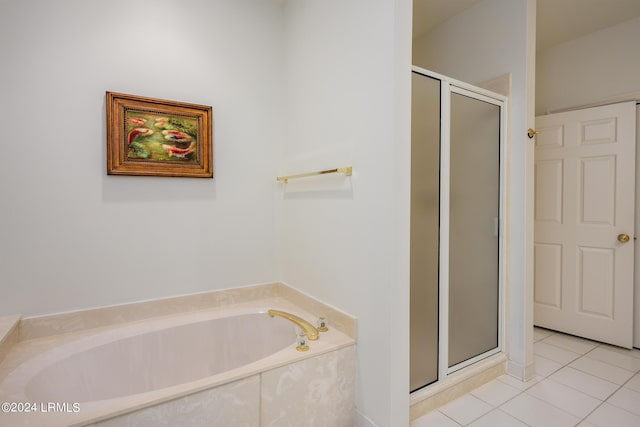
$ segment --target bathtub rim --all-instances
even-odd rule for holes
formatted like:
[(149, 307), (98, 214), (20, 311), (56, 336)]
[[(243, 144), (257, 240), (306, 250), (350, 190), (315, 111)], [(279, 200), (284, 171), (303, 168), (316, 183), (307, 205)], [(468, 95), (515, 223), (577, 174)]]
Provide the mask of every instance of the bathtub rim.
[[(47, 422), (52, 421), (51, 416), (56, 415), (65, 426), (81, 426), (102, 421), (147, 407), (156, 405), (276, 369), (286, 365), (350, 346), (356, 344), (355, 339), (334, 328), (330, 328), (328, 332), (322, 333), (320, 340), (311, 343), (310, 351), (298, 353), (295, 349), (295, 335), (292, 334), (292, 343), (289, 347), (246, 365), (221, 373), (189, 382), (146, 392), (109, 399), (81, 403), (81, 412), (74, 414), (52, 414), (47, 418)], [(42, 340), (51, 341), (49, 349), (25, 359), (16, 367), (0, 378), (1, 386), (17, 371), (16, 376), (46, 358), (47, 353), (51, 351), (61, 354), (27, 378), (23, 378), (20, 382), (23, 386), (22, 394), (0, 395), (6, 401), (27, 402), (24, 387), (34, 375), (57, 361), (77, 352), (54, 351), (61, 347), (66, 350), (79, 342), (92, 343), (86, 350), (106, 343), (94, 337), (114, 335), (111, 343), (122, 336), (117, 336), (118, 332), (130, 330), (131, 336), (162, 329), (161, 325), (177, 326), (216, 318), (253, 313), (263, 313), (268, 319), (267, 310), (273, 308), (288, 311), (313, 322), (314, 316), (281, 296), (266, 299), (194, 311), (182, 314), (174, 314), (118, 324), (112, 326), (63, 334), (59, 336), (61, 343), (53, 337), (46, 337), (25, 341), (24, 345), (36, 344)]]
[(357, 336), (357, 318), (330, 304), (325, 303), (285, 282), (269, 282), (228, 288), (123, 303), (98, 307), (78, 309), (55, 313), (22, 316), (14, 316), (19, 318), (17, 342), (69, 333), (114, 326), (116, 324), (127, 323), (171, 315), (217, 308), (234, 306), (241, 303), (252, 302), (279, 297), (291, 302), (303, 310), (328, 318), (330, 325), (356, 340)]

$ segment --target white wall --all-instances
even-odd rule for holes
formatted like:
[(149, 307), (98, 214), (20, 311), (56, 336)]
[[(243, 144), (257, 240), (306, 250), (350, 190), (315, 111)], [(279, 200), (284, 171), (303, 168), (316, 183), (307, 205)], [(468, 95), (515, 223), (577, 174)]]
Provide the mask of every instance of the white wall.
[(626, 22), (538, 52), (536, 63), (536, 114), (539, 115), (561, 109), (574, 108), (589, 104), (606, 102), (607, 100), (620, 101), (616, 97), (631, 93), (640, 94), (640, 21), (640, 17)]
[(508, 167), (510, 176), (508, 208), (510, 221), (507, 233), (509, 278), (507, 320), (507, 350), (509, 354), (509, 373), (522, 378), (532, 376), (533, 356), (532, 346), (533, 302), (533, 219), (533, 146), (526, 137), (526, 129), (533, 126), (534, 119), (535, 21), (535, 0), (484, 0), (435, 28), (429, 33), (415, 40), (413, 46), (413, 57), (415, 65), (470, 83), (482, 82), (508, 73), (512, 75), (510, 106)]
[(411, 2), (406, 0), (390, 1), (351, 0), (292, 0), (286, 8), (287, 27), (288, 87), (287, 141), (281, 167), (282, 173), (294, 173), (353, 164), (353, 177), (326, 177), (289, 182), (281, 194), (282, 278), (287, 282), (358, 317), (358, 367), (357, 394), (358, 426), (408, 426), (408, 293), (409, 191)]
[[(1, 219), (0, 224), (0, 312), (30, 315), (93, 307), (281, 279), (359, 317), (357, 405), (360, 425), (408, 426), (408, 283), (411, 0), (290, 1), (288, 5), (268, 0), (188, 0), (87, 2), (80, 0), (5, 0), (0, 6), (0, 53), (3, 59), (0, 83), (0, 123), (4, 129), (3, 166), (0, 170)], [(107, 90), (214, 106), (215, 180), (106, 176), (104, 94)], [(341, 181), (322, 181), (318, 192), (280, 193), (274, 179), (277, 173), (354, 164), (354, 177)]]
[[(103, 1), (63, 0), (4, 0), (0, 5), (0, 125), (3, 130), (2, 163), (0, 170), (0, 290), (0, 314), (17, 313), (35, 315), (277, 280), (274, 181), (281, 152), (284, 123), (284, 39), (282, 6), (263, 0)], [(106, 176), (105, 94), (107, 90), (214, 106), (214, 180)]]

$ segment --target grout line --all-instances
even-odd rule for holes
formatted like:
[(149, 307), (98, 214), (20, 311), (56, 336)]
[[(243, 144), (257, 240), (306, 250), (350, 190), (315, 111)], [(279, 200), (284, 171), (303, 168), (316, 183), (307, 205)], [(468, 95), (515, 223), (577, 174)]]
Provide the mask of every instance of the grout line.
[(595, 408), (584, 416), (580, 421), (580, 423), (587, 422), (587, 418), (601, 407), (606, 401), (605, 399), (605, 401), (601, 401)]
[(555, 370), (554, 370), (545, 376), (541, 374), (536, 373), (536, 375), (540, 376), (542, 378), (541, 381), (547, 378), (560, 370), (565, 367), (570, 363), (578, 359), (575, 359), (571, 361), (567, 364), (562, 364), (562, 362), (559, 362), (537, 354), (534, 354), (534, 356), (553, 362), (557, 364), (562, 365), (560, 367)]
[[(519, 396), (525, 393), (525, 390), (521, 390), (520, 392), (503, 402), (498, 406), (494, 407), (493, 411), (494, 410), (499, 410), (514, 418), (523, 423), (529, 426), (526, 422), (518, 418), (514, 415), (507, 412), (501, 409), (503, 405), (504, 405)], [(527, 390), (531, 388), (530, 386)]]
[[(612, 393), (605, 400), (595, 399), (600, 400), (600, 403), (591, 411), (581, 418), (578, 424), (585, 422), (588, 417), (605, 403), (607, 399), (617, 392), (617, 390)], [(597, 344), (594, 348), (590, 350), (586, 353), (578, 358), (571, 361), (564, 365), (560, 368), (548, 376), (550, 376), (553, 374), (566, 367), (570, 367), (570, 364), (582, 357), (584, 357), (591, 352), (597, 348), (602, 344)], [(595, 378), (600, 378), (588, 373), (580, 370), (576, 368), (571, 367), (571, 368), (576, 370), (585, 374), (591, 375)], [(573, 389), (579, 391), (573, 387), (567, 386)], [(563, 408), (558, 408), (565, 412)], [(588, 396), (594, 398), (596, 397), (590, 396)], [(547, 379), (548, 377), (544, 378)], [(551, 345), (553, 344), (548, 344)], [(549, 380), (552, 381), (554, 380)]]
[(609, 399), (615, 394), (623, 388), (625, 384), (633, 378), (633, 375), (629, 380), (621, 385), (604, 400), (581, 420), (581, 422), (586, 421), (587, 418), (597, 410), (604, 404), (607, 403), (612, 406), (616, 408), (630, 413), (633, 414), (632, 412), (628, 411), (625, 409), (609, 403)]
[[(559, 368), (551, 372), (547, 375), (543, 377), (541, 381), (538, 382), (538, 384), (546, 380), (553, 382), (549, 377), (564, 368), (567, 367), (576, 360), (584, 356), (599, 346), (599, 344), (595, 347), (584, 354), (578, 354), (578, 357), (573, 359), (567, 363), (563, 363), (534, 353), (534, 355), (561, 365)], [(527, 393), (527, 396), (530, 397), (535, 398), (552, 406), (569, 415), (576, 416), (566, 411), (561, 407), (554, 404), (538, 398), (531, 394)], [(600, 403), (590, 412), (584, 417), (580, 418), (579, 424), (585, 421), (587, 417), (604, 403), (604, 401), (600, 401)], [(574, 351), (563, 348), (555, 345), (551, 343), (546, 343), (546, 344), (563, 350), (568, 351), (575, 353)], [(543, 341), (555, 334), (551, 334), (538, 342), (543, 342)], [(580, 391), (572, 387), (562, 384), (561, 385), (572, 388), (577, 391), (580, 392)], [(526, 390), (528, 390), (532, 387), (530, 387), (521, 393), (526, 393)], [(503, 403), (500, 407), (505, 404), (510, 400)], [(521, 422), (523, 420), (517, 419)], [(588, 396), (593, 397), (594, 396)]]
[[(602, 360), (593, 359), (587, 355), (602, 347), (606, 349), (606, 344), (579, 337), (578, 338), (595, 344), (594, 347), (583, 354), (577, 353), (575, 351), (549, 343), (544, 343), (554, 347), (577, 354), (577, 357), (565, 363), (554, 360), (534, 353), (535, 356), (555, 363), (561, 366), (558, 369), (554, 370), (547, 375), (543, 376), (536, 372), (535, 376), (541, 379), (525, 389), (519, 389), (497, 378), (495, 380), (503, 384), (517, 389), (518, 393), (496, 406), (473, 394), (474, 390), (467, 393), (492, 407), (490, 411), (478, 417), (466, 424), (469, 425), (493, 411), (498, 410), (530, 427), (528, 423), (503, 409), (504, 405), (523, 394), (546, 403), (560, 410), (565, 413), (580, 419), (579, 424), (587, 421), (589, 417), (606, 403), (620, 410), (636, 416), (637, 414), (613, 404), (609, 401), (613, 395), (617, 393), (636, 377), (636, 375), (640, 375), (640, 369), (635, 370), (635, 372), (607, 362)], [(557, 382), (549, 378), (554, 374), (567, 367), (600, 380), (608, 382), (618, 387), (603, 399), (584, 393), (574, 385), (558, 383), (601, 402), (583, 417), (578, 417), (568, 412), (563, 408), (541, 399), (526, 392), (532, 387), (548, 379), (552, 382)], [(582, 357), (587, 357), (592, 360), (614, 367), (626, 370), (634, 374), (629, 378), (623, 384), (619, 385), (606, 379), (569, 365)], [(534, 343), (543, 342), (547, 339), (555, 335), (572, 337), (572, 335), (559, 332), (553, 332), (540, 340), (535, 340)], [(460, 425), (457, 421), (438, 409), (434, 409), (457, 424)]]
[[(602, 399), (598, 397), (587, 394), (583, 392), (579, 388), (578, 389), (574, 383), (568, 384), (561, 383), (554, 379), (548, 378), (550, 380), (559, 384), (561, 384), (571, 388), (597, 400), (605, 401), (615, 393), (618, 389), (610, 393), (606, 398)], [(612, 382), (602, 378), (596, 376), (592, 374), (567, 365), (559, 370), (566, 368), (572, 369), (582, 374), (587, 375), (596, 379), (602, 381), (606, 382), (614, 386), (618, 386), (618, 384)]]
[[(609, 404), (609, 399), (618, 392), (637, 375), (639, 371), (637, 369), (634, 374), (616, 389), (611, 393), (596, 407), (584, 417), (581, 421), (582, 422), (586, 421), (588, 417), (596, 411), (605, 403), (607, 403), (612, 406), (616, 408), (633, 414), (633, 413), (610, 403)], [(596, 359), (592, 359), (606, 364), (620, 368), (618, 366), (602, 361)], [(606, 379), (601, 378), (594, 375), (590, 373), (578, 370), (585, 373), (606, 381)], [(589, 353), (597, 348), (601, 347), (604, 344), (600, 343), (600, 344), (586, 354), (585, 356)]]
[[(637, 375), (640, 370), (637, 370), (630, 378), (620, 385), (607, 381), (610, 383), (619, 386), (603, 400), (598, 399), (592, 396), (588, 396), (600, 400), (600, 404), (599, 404), (582, 418), (581, 417), (580, 423), (589, 421), (586, 419), (606, 403), (626, 412), (633, 414), (633, 413), (608, 402), (610, 398), (619, 391)], [(574, 359), (573, 361), (569, 362), (543, 379), (546, 379), (554, 373), (566, 367), (569, 367), (585, 374), (590, 375), (601, 380), (608, 381), (605, 379), (594, 375), (588, 372), (585, 372), (579, 369), (569, 366), (569, 364), (578, 359)], [(585, 353), (579, 358), (588, 357), (588, 354), (603, 346), (603, 343), (596, 343), (597, 345), (593, 348)], [(595, 359), (592, 359), (611, 366), (618, 367), (607, 362)], [(565, 385), (575, 390), (580, 391), (572, 386)], [(564, 409), (557, 407), (565, 412)], [(550, 343), (546, 343), (549, 345), (554, 345)]]
[[(534, 395), (527, 393), (527, 396), (538, 400), (549, 405), (554, 407), (564, 413), (569, 415), (580, 419), (580, 422), (584, 421), (584, 418), (581, 418), (578, 416), (569, 412), (563, 408), (557, 405)], [(602, 400), (600, 404), (604, 403)], [(590, 397), (592, 396), (584, 395)], [(600, 399), (595, 399), (598, 400)], [(598, 407), (600, 406), (599, 404)]]
[(464, 426), (463, 425), (459, 423), (454, 419), (450, 417), (445, 413), (441, 411), (438, 410), (438, 412), (439, 412), (447, 418), (451, 420), (456, 424), (460, 426)]
[[(566, 363), (568, 364), (582, 357), (593, 350), (593, 349), (589, 350), (587, 353), (583, 354), (578, 353), (572, 350), (567, 349), (563, 347), (558, 346), (552, 343), (544, 342), (546, 339), (545, 337), (545, 340), (539, 341), (544, 343), (545, 344), (564, 351), (576, 354), (579, 356)], [(535, 353), (535, 349), (533, 354), (555, 362), (558, 363), (562, 364), (564, 362), (557, 361), (540, 355)]]

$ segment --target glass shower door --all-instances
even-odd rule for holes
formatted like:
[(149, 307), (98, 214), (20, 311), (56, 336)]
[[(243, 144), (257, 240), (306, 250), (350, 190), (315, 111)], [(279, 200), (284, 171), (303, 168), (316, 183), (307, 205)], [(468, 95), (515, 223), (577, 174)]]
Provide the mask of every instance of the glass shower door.
[(504, 138), (505, 97), (414, 67), (412, 78), (411, 206), (410, 267), (410, 392), (415, 392), (471, 364), (501, 351), (502, 342), (501, 309), (502, 265), (501, 261), (502, 243), (501, 229), (504, 191), (502, 150)]
[(413, 73), (412, 88), (411, 220), (410, 267), (410, 390), (414, 391), (438, 380), (438, 332), (439, 300), (438, 295), (439, 227), (440, 193), (439, 186), (440, 164), (440, 100), (441, 84), (440, 80)]
[(499, 340), (500, 192), (500, 106), (473, 94), (468, 94), (452, 88), (451, 99), (450, 138), (449, 245), (449, 338), (448, 367), (452, 368), (498, 347)]

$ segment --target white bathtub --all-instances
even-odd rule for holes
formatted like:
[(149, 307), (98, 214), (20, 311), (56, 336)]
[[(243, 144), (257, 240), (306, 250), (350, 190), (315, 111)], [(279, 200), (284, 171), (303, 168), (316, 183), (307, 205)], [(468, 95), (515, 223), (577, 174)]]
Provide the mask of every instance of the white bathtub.
[(283, 350), (295, 341), (295, 325), (281, 319), (269, 319), (265, 313), (248, 313), (212, 319), (194, 319), (189, 323), (177, 325), (152, 324), (144, 329), (131, 328), (115, 334), (100, 334), (85, 340), (81, 343), (70, 343), (46, 355), (31, 364), (25, 364), (22, 369), (31, 370), (33, 363), (39, 364), (41, 368), (25, 385), (25, 397), (32, 401), (54, 401), (79, 402), (96, 401), (148, 392), (187, 383), (239, 368)]
[[(6, 361), (15, 365), (0, 381), (0, 401), (14, 404), (13, 411), (0, 413), (0, 426), (40, 425), (53, 426), (86, 425), (102, 421), (157, 405), (247, 378), (354, 344), (353, 340), (335, 329), (322, 334), (319, 340), (311, 343), (311, 351), (302, 353), (295, 350), (296, 325), (279, 317), (271, 318), (266, 314), (267, 308), (277, 308), (297, 314), (313, 323), (315, 318), (291, 305), (264, 306), (259, 303), (244, 303), (230, 308), (209, 310), (142, 321), (91, 331), (62, 335), (56, 339), (51, 337), (18, 344)], [(29, 346), (45, 350), (29, 358)], [(238, 399), (238, 409), (247, 412), (243, 406), (249, 398)], [(105, 421), (105, 426), (130, 424)], [(255, 395), (268, 395), (270, 391), (260, 390)], [(252, 386), (260, 387), (261, 381), (256, 380)], [(260, 402), (255, 410), (260, 411)]]

